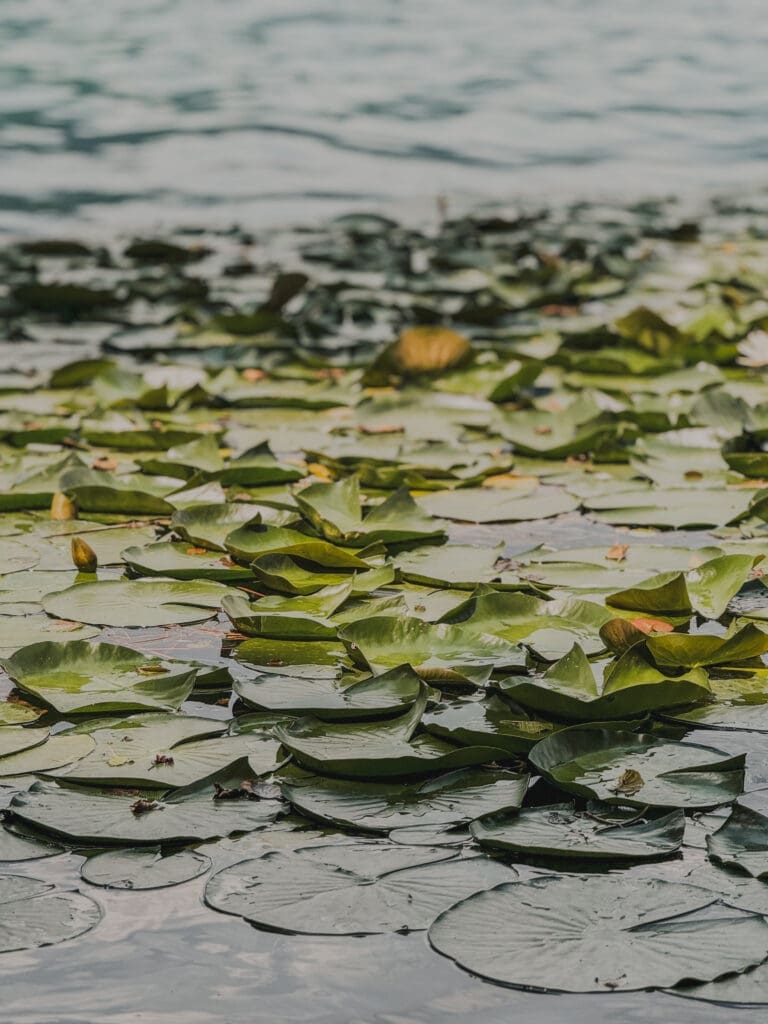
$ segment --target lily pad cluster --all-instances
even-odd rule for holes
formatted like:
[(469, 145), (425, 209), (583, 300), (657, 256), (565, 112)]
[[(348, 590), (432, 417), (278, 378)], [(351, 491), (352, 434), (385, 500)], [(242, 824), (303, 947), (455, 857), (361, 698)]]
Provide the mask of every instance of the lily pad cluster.
[(271, 931), (336, 936), (426, 932), (433, 948), (475, 974), (508, 986), (573, 992), (704, 986), (709, 998), (723, 976), (768, 971), (768, 902), (744, 896), (739, 882), (763, 889), (768, 870), (768, 592), (764, 583), (768, 550), (768, 318), (763, 241), (750, 237), (726, 246), (666, 229), (579, 212), (568, 231), (546, 219), (465, 218), (422, 233), (370, 215), (341, 218), (321, 234), (299, 236), (294, 266), (281, 273), (234, 257), (222, 238), (202, 246), (137, 239), (119, 254), (57, 245), (21, 246), (6, 255), (9, 291), (1, 313), (24, 347), (78, 336), (90, 353), (3, 374), (0, 383), (0, 707), (1, 861), (78, 857), (85, 895), (8, 872), (0, 896), (0, 929), (10, 950), (73, 938), (99, 922), (98, 890), (186, 885), (212, 909)]

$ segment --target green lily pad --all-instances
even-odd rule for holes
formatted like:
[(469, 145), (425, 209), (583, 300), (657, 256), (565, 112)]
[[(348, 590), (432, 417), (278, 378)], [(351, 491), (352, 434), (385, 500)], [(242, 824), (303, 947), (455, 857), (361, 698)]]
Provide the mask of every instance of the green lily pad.
[(432, 515), (465, 522), (486, 523), (516, 522), (543, 519), (574, 511), (579, 505), (579, 500), (560, 488), (543, 486), (533, 493), (520, 495), (512, 489), (484, 487), (478, 488), (467, 488), (433, 493), (422, 499), (422, 504)]
[(373, 564), (371, 568), (335, 571), (318, 571), (306, 560), (286, 555), (267, 554), (256, 559), (250, 564), (256, 583), (284, 594), (304, 596), (315, 594), (328, 588), (339, 586), (347, 577), (351, 582), (351, 596), (365, 595), (381, 587), (389, 586), (395, 579), (395, 570), (391, 563)]
[(674, 742), (615, 729), (574, 727), (557, 732), (541, 741), (529, 754), (530, 762), (554, 785), (576, 795), (608, 803), (642, 807), (705, 808), (731, 802), (742, 793), (745, 755), (731, 756), (716, 748), (696, 744)]
[(48, 614), (60, 618), (72, 618), (84, 623), (113, 626), (144, 627), (172, 624), (201, 622), (214, 616), (220, 608), (222, 598), (231, 591), (222, 584), (210, 581), (142, 580), (131, 581), (114, 580), (77, 584), (64, 590), (48, 594), (43, 600), (43, 607)]
[(428, 735), (415, 736), (427, 698), (423, 694), (406, 714), (380, 721), (348, 724), (326, 723), (310, 718), (300, 719), (291, 725), (275, 727), (274, 734), (301, 765), (315, 772), (354, 778), (394, 778), (429, 774), (496, 761), (505, 756), (503, 750), (488, 745), (458, 748)]
[(294, 521), (297, 517), (293, 513), (256, 504), (231, 502), (226, 504), (195, 505), (189, 508), (174, 511), (170, 524), (175, 533), (192, 544), (218, 551), (226, 551), (225, 541), (228, 535), (245, 524), (255, 520), (278, 527)]
[(376, 673), (384, 672), (407, 661), (426, 682), (471, 686), (484, 684), (495, 669), (522, 665), (523, 657), (518, 647), (499, 637), (472, 631), (461, 626), (426, 623), (416, 618), (377, 616), (344, 626), (338, 633), (353, 659)]
[(165, 856), (159, 847), (107, 851), (88, 858), (81, 868), (81, 877), (90, 884), (106, 888), (136, 891), (149, 890), (178, 885), (198, 877), (210, 870), (211, 860), (205, 854), (191, 850), (185, 850)]
[(309, 716), (332, 721), (345, 720), (361, 720), (385, 717), (402, 711), (413, 704), (421, 694), (422, 684), (418, 675), (405, 664), (386, 673), (344, 685), (334, 679), (265, 675), (250, 679), (236, 679), (233, 689), (240, 698), (256, 709), (279, 713)]
[(706, 672), (700, 668), (691, 668), (682, 676), (671, 676), (658, 669), (645, 654), (642, 644), (633, 646), (608, 666), (600, 682), (580, 645), (574, 645), (570, 652), (539, 676), (512, 676), (493, 683), (499, 692), (514, 702), (539, 713), (572, 720), (597, 721), (604, 719), (619, 719), (708, 699), (711, 691)]
[(252, 665), (266, 673), (274, 673), (279, 670), (279, 674), (286, 676), (295, 676), (311, 678), (334, 678), (339, 676), (346, 652), (342, 644), (331, 641), (318, 641), (284, 640), (269, 638), (252, 638), (240, 644), (234, 654), (237, 661)]
[(88, 932), (99, 923), (102, 913), (97, 903), (88, 897), (77, 892), (56, 889), (53, 885), (39, 879), (16, 875), (0, 875), (0, 952), (30, 949), (57, 944)]
[(729, 665), (759, 657), (768, 651), (768, 632), (753, 624), (749, 623), (727, 636), (672, 633), (649, 637), (646, 642), (647, 648), (657, 665), (694, 667), (703, 666)]
[(243, 595), (232, 595), (224, 598), (222, 608), (238, 631), (248, 636), (306, 640), (335, 639), (338, 626), (328, 619), (347, 599), (352, 593), (353, 580), (348, 578), (334, 586), (321, 589), (310, 595), (288, 597), (276, 595), (264, 597), (251, 604)]
[(595, 603), (574, 598), (548, 602), (523, 594), (497, 591), (482, 586), (467, 602), (443, 617), (444, 621), (498, 636), (514, 643), (523, 643), (542, 659), (555, 660), (566, 655), (576, 641), (588, 656), (604, 649), (604, 644), (600, 636), (600, 628), (611, 619), (611, 613)]
[(314, 528), (329, 541), (354, 547), (360, 547), (376, 543), (388, 545), (445, 537), (445, 532), (439, 524), (413, 500), (407, 488), (400, 488), (378, 505), (363, 513), (358, 477), (352, 476), (337, 483), (312, 485), (296, 493), (297, 504)]
[(394, 792), (390, 783), (361, 782), (319, 777), (295, 784), (283, 784), (284, 796), (299, 812), (334, 826), (372, 833), (387, 833), (396, 829), (445, 825), (456, 826), (466, 823), (479, 816), (520, 806), (527, 790), (529, 777), (497, 769), (463, 768), (423, 782), (400, 784)]
[(765, 879), (768, 875), (768, 817), (753, 808), (742, 806), (737, 803), (731, 810), (730, 816), (722, 826), (706, 838), (707, 851), (711, 860), (728, 867), (733, 867), (757, 879)]
[(177, 790), (170, 796), (146, 798), (149, 807), (137, 806), (136, 795), (122, 795), (113, 789), (93, 789), (81, 786), (68, 787), (51, 783), (35, 783), (28, 792), (17, 795), (11, 804), (14, 816), (44, 831), (74, 842), (144, 846), (161, 843), (201, 841), (263, 828), (274, 820), (282, 806), (279, 801), (242, 799), (230, 800), (215, 799), (214, 785)]
[(525, 754), (540, 740), (557, 728), (550, 723), (522, 717), (520, 712), (514, 712), (507, 703), (492, 694), (488, 699), (464, 701), (446, 705), (439, 705), (424, 715), (422, 722), (427, 731), (438, 737), (460, 745), (490, 745), (505, 750), (511, 755)]
[(717, 895), (695, 886), (650, 879), (633, 880), (612, 876), (552, 875), (517, 884), (506, 884), (457, 903), (435, 920), (428, 934), (432, 947), (474, 974), (506, 985), (549, 991), (578, 992), (622, 991), (659, 987), (670, 988), (682, 982), (708, 981), (729, 973), (742, 971), (762, 961), (768, 952), (768, 926), (761, 916), (716, 905)]
[(112, 644), (83, 641), (45, 642), (22, 648), (4, 662), (5, 669), (18, 686), (63, 714), (121, 710), (148, 709), (172, 710), (178, 708), (192, 691), (197, 671), (195, 667), (178, 662), (149, 659), (132, 649)]
[(694, 612), (708, 618), (719, 618), (725, 611), (730, 601), (739, 591), (749, 577), (756, 560), (752, 555), (724, 555), (712, 559), (685, 573), (677, 572), (661, 573), (629, 588), (609, 595), (606, 599), (607, 604), (621, 609), (659, 614), (682, 614)]
[(251, 570), (235, 564), (226, 554), (190, 546), (188, 542), (173, 542), (161, 541), (141, 547), (137, 546), (128, 547), (120, 555), (136, 575), (161, 577), (182, 580), (210, 580), (234, 583), (254, 578)]
[(523, 809), (518, 813), (485, 816), (471, 823), (470, 830), (475, 840), (484, 848), (529, 856), (626, 861), (653, 859), (674, 855), (681, 847), (685, 826), (685, 817), (682, 811), (674, 811), (657, 818), (645, 818), (625, 824), (611, 824), (597, 814), (577, 811), (573, 802), (543, 807)]
[(459, 858), (449, 851), (424, 848), (389, 847), (366, 844), (309, 847), (293, 851), (271, 851), (218, 872), (206, 885), (205, 900), (212, 909), (242, 917), (259, 927), (295, 934), (360, 935), (425, 930), (438, 912), (462, 897), (515, 876), (511, 869), (486, 858)]

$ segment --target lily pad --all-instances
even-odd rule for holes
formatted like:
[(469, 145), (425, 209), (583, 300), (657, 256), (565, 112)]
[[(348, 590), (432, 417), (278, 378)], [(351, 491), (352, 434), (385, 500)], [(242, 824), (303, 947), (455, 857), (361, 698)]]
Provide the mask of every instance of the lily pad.
[(496, 769), (464, 768), (418, 783), (400, 784), (394, 793), (390, 783), (359, 782), (319, 777), (295, 784), (283, 784), (284, 797), (301, 813), (339, 827), (374, 833), (387, 833), (395, 829), (464, 824), (481, 815), (520, 806), (527, 790), (528, 776)]
[(272, 851), (222, 870), (210, 879), (205, 889), (205, 902), (215, 910), (243, 917), (258, 927), (295, 934), (360, 935), (425, 930), (440, 911), (463, 896), (485, 889), (515, 874), (511, 869), (486, 858), (459, 858), (445, 849), (390, 847), (367, 844), (308, 847), (294, 851)]
[(151, 580), (113, 580), (77, 584), (64, 590), (48, 594), (43, 601), (45, 612), (58, 618), (73, 618), (83, 623), (114, 626), (143, 627), (200, 622), (210, 618), (220, 609), (222, 598), (231, 591), (221, 584), (210, 581)]
[(0, 953), (52, 945), (74, 938), (94, 928), (100, 921), (102, 914), (98, 904), (88, 897), (77, 892), (61, 890), (42, 880), (23, 876), (6, 874), (0, 876)]
[(88, 858), (81, 868), (81, 877), (90, 884), (107, 888), (136, 891), (157, 889), (181, 884), (204, 874), (210, 869), (211, 861), (206, 855), (192, 850), (185, 850), (165, 856), (160, 847), (144, 848), (107, 851)]
[(680, 811), (673, 811), (658, 818), (646, 818), (625, 824), (612, 824), (595, 813), (577, 811), (573, 802), (543, 807), (523, 809), (520, 813), (483, 816), (469, 826), (473, 837), (483, 848), (528, 856), (626, 861), (653, 859), (672, 855), (680, 849), (685, 828), (685, 815)]
[(541, 741), (529, 754), (530, 762), (554, 785), (576, 795), (610, 804), (624, 804), (638, 807), (705, 808), (733, 802), (743, 790), (745, 756), (731, 756), (716, 748), (695, 744), (670, 741), (618, 729), (574, 727), (557, 732)]
[(609, 876), (552, 875), (521, 883), (506, 884), (458, 903), (436, 919), (429, 932), (430, 943), (437, 951), (478, 976), (507, 985), (548, 991), (592, 992), (671, 987), (685, 981), (707, 981), (757, 965), (768, 955), (768, 925), (761, 916), (717, 905), (717, 895), (692, 885), (647, 879), (634, 880)]
[(183, 663), (147, 658), (137, 651), (113, 644), (72, 641), (55, 643), (47, 642), (26, 646), (4, 662), (5, 669), (18, 686), (63, 714), (103, 711), (146, 709), (172, 710), (178, 708), (188, 697), (194, 686), (197, 668)]

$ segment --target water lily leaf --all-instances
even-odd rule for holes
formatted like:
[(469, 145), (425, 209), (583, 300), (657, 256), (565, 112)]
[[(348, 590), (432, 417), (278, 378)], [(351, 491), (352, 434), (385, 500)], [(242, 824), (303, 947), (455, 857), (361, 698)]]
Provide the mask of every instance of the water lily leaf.
[(353, 660), (379, 674), (407, 661), (426, 682), (471, 686), (484, 684), (495, 669), (522, 665), (523, 658), (519, 648), (502, 638), (443, 623), (434, 624), (407, 617), (376, 616), (344, 626), (338, 633)]
[(68, 620), (54, 619), (41, 615), (12, 616), (0, 615), (0, 655), (7, 657), (23, 647), (38, 642), (70, 642), (75, 639), (84, 640), (98, 635), (99, 629)]
[(163, 855), (161, 848), (156, 847), (107, 851), (88, 858), (81, 867), (81, 877), (90, 884), (107, 888), (137, 891), (169, 887), (189, 881), (207, 872), (212, 864), (210, 858), (198, 851), (184, 850), (168, 855)]
[(51, 771), (67, 766), (86, 756), (94, 747), (93, 739), (84, 735), (73, 735), (57, 734), (49, 738), (46, 742), (0, 759), (0, 776), (5, 777), (27, 775)]
[(36, 720), (45, 714), (45, 709), (33, 706), (24, 700), (18, 699), (14, 698), (0, 701), (0, 726), (21, 725), (26, 725)]
[(311, 595), (330, 587), (339, 586), (346, 578), (351, 580), (351, 596), (362, 596), (394, 582), (395, 572), (393, 565), (387, 562), (360, 570), (322, 571), (310, 567), (306, 560), (285, 555), (269, 554), (255, 559), (250, 565), (257, 583), (272, 590), (291, 595)]
[(181, 580), (213, 580), (223, 582), (235, 582), (254, 578), (251, 570), (235, 564), (226, 554), (192, 546), (187, 542), (174, 542), (162, 541), (143, 546), (133, 546), (125, 549), (121, 556), (134, 573), (141, 576), (156, 576)]
[(570, 652), (539, 676), (513, 676), (499, 681), (494, 684), (505, 697), (537, 712), (567, 719), (591, 721), (631, 717), (646, 712), (705, 700), (711, 695), (707, 673), (701, 668), (690, 668), (684, 675), (672, 677), (655, 667), (639, 644), (632, 647), (611, 664), (600, 683), (580, 646), (575, 644)]
[(719, 636), (704, 634), (684, 634), (672, 632), (647, 638), (646, 647), (658, 665), (693, 667), (715, 665), (730, 665), (760, 656), (768, 652), (768, 632), (753, 624), (749, 623), (729, 635)]
[(492, 582), (497, 588), (503, 583), (504, 575), (496, 567), (500, 557), (503, 545), (499, 544), (492, 547), (451, 544), (439, 547), (426, 547), (398, 555), (394, 560), (398, 578), (411, 583), (429, 586), (439, 586), (473, 590), (477, 585)]
[(707, 852), (711, 860), (728, 867), (734, 867), (757, 879), (765, 879), (768, 875), (768, 817), (756, 810), (737, 803), (732, 809), (729, 817), (721, 827), (706, 837)]
[(464, 746), (487, 745), (506, 750), (511, 755), (525, 754), (541, 739), (557, 728), (550, 723), (522, 717), (496, 696), (492, 695), (486, 700), (472, 700), (437, 706), (423, 716), (422, 724), (427, 731), (436, 736)]
[(600, 629), (611, 617), (611, 613), (595, 603), (576, 599), (568, 599), (549, 602), (518, 593), (501, 592), (482, 586), (465, 604), (453, 610), (442, 620), (482, 632), (496, 635), (515, 643), (523, 643), (542, 659), (555, 660), (564, 656), (577, 641), (586, 654), (594, 654), (604, 649), (604, 644), (600, 636)]
[(77, 937), (95, 927), (101, 919), (101, 909), (92, 899), (77, 892), (59, 890), (43, 880), (17, 875), (0, 875), (0, 952), (29, 949), (56, 944)]
[(438, 917), (428, 932), (430, 943), (437, 951), (473, 973), (502, 984), (550, 991), (589, 992), (672, 987), (684, 981), (707, 981), (761, 963), (768, 951), (768, 926), (761, 916), (718, 905), (716, 895), (696, 886), (657, 880), (607, 876), (550, 875), (522, 883), (506, 884), (461, 901)]
[(165, 722), (156, 723), (144, 716), (134, 716), (122, 723), (92, 730), (90, 734), (95, 744), (94, 749), (80, 761), (55, 774), (69, 782), (81, 782), (96, 785), (109, 784), (160, 789), (188, 787), (220, 773), (246, 758), (257, 759), (262, 771), (267, 771), (277, 764), (278, 743), (268, 737), (246, 735), (201, 737), (174, 742), (174, 735)]
[(430, 736), (414, 736), (426, 703), (426, 697), (423, 693), (409, 711), (397, 717), (371, 723), (333, 724), (310, 718), (300, 719), (289, 726), (276, 726), (274, 734), (299, 763), (313, 771), (326, 774), (373, 779), (414, 776), (447, 771), (498, 760), (504, 756), (504, 751), (489, 745), (459, 748)]
[(213, 785), (178, 790), (169, 796), (145, 800), (149, 807), (137, 806), (137, 795), (121, 795), (113, 789), (98, 790), (80, 786), (70, 788), (52, 783), (35, 783), (29, 791), (15, 796), (12, 806), (14, 816), (38, 828), (71, 841), (103, 845), (107, 844), (154, 845), (161, 843), (200, 841), (261, 828), (273, 821), (283, 806), (277, 800), (216, 799)]
[(365, 844), (308, 847), (294, 851), (271, 851), (218, 872), (206, 884), (205, 901), (212, 909), (242, 917), (261, 928), (297, 934), (358, 935), (425, 930), (438, 912), (462, 897), (515, 876), (513, 870), (487, 858), (458, 858), (452, 851), (426, 848), (387, 847)]
[(288, 511), (257, 504), (231, 502), (224, 504), (196, 505), (192, 507), (175, 511), (171, 519), (171, 526), (175, 533), (194, 546), (200, 546), (222, 552), (226, 551), (225, 541), (228, 535), (243, 525), (254, 520), (278, 527), (293, 522), (296, 518), (295, 514)]
[(560, 488), (543, 486), (531, 495), (520, 495), (513, 490), (495, 489), (489, 487), (471, 488), (437, 492), (422, 499), (422, 504), (432, 515), (459, 521), (481, 523), (528, 521), (552, 517), (576, 510), (580, 501)]
[(63, 714), (82, 713), (94, 711), (148, 709), (172, 710), (178, 708), (188, 697), (194, 686), (197, 668), (183, 663), (151, 659), (132, 649), (112, 644), (83, 641), (45, 642), (24, 647), (4, 663), (5, 669), (18, 686)]
[(16, 826), (12, 829), (4, 825), (0, 832), (0, 862), (19, 862), (35, 860), (55, 856), (64, 852), (63, 847), (57, 844), (39, 839)]
[(733, 801), (743, 791), (744, 754), (731, 757), (720, 749), (691, 743), (679, 743), (612, 729), (575, 727), (557, 732), (541, 741), (529, 754), (530, 761), (550, 782), (570, 793), (608, 803), (641, 807), (706, 808)]
[(754, 493), (742, 490), (727, 490), (721, 487), (717, 489), (695, 488), (676, 488), (627, 491), (584, 499), (583, 505), (597, 521), (613, 525), (646, 526), (686, 529), (720, 527), (737, 522), (763, 506), (763, 498), (758, 499)]
[(240, 485), (250, 487), (258, 487), (295, 481), (305, 476), (305, 471), (295, 465), (279, 462), (271, 451), (270, 445), (266, 442), (247, 451), (229, 462), (219, 474), (220, 482), (225, 485)]
[(12, 726), (2, 726), (0, 730), (0, 759), (37, 746), (45, 743), (49, 736), (51, 730), (44, 728), (24, 729)]
[(360, 485), (358, 476), (351, 476), (337, 483), (311, 485), (296, 494), (296, 502), (313, 527), (329, 541), (354, 547), (366, 546), (373, 543), (396, 544), (444, 537), (445, 533), (441, 526), (413, 500), (407, 488), (401, 487), (381, 503), (364, 512), (360, 494)]
[(312, 566), (341, 571), (363, 571), (371, 567), (362, 553), (358, 556), (325, 540), (285, 527), (274, 527), (267, 524), (256, 524), (250, 523), (231, 532), (225, 542), (227, 549), (236, 559), (247, 563), (267, 554), (297, 557)]
[(32, 547), (20, 542), (17, 538), (10, 539), (0, 539), (0, 575), (6, 575), (32, 568), (40, 562), (40, 553)]
[(105, 472), (81, 467), (64, 472), (59, 482), (59, 489), (73, 500), (79, 510), (91, 513), (112, 513), (126, 515), (140, 515), (163, 516), (173, 513), (173, 506), (165, 497), (179, 487), (179, 481), (171, 478), (130, 475), (119, 476)]
[(682, 811), (673, 811), (660, 817), (644, 818), (624, 824), (611, 824), (597, 814), (577, 811), (573, 802), (526, 809), (514, 814), (507, 813), (480, 817), (469, 826), (472, 836), (484, 848), (529, 856), (624, 861), (654, 859), (675, 854), (682, 844), (685, 827), (685, 816)]
[(684, 573), (678, 572), (661, 573), (629, 588), (609, 595), (605, 602), (613, 607), (640, 612), (678, 614), (694, 612), (708, 618), (719, 618), (725, 611), (730, 601), (739, 591), (749, 577), (756, 560), (750, 555), (723, 555), (707, 561), (698, 567)]
[(373, 833), (387, 833), (391, 830), (442, 825), (454, 826), (466, 823), (479, 816), (520, 806), (527, 790), (529, 777), (498, 769), (464, 768), (418, 783), (400, 784), (394, 792), (391, 783), (356, 782), (319, 776), (300, 783), (283, 785), (284, 796), (299, 812), (337, 827)]
[(328, 619), (347, 599), (352, 593), (353, 580), (348, 578), (334, 586), (323, 588), (310, 595), (289, 597), (275, 595), (261, 598), (252, 604), (242, 595), (225, 596), (221, 608), (229, 617), (238, 631), (248, 636), (297, 639), (304, 640), (331, 639), (336, 638), (337, 626)]
[(237, 661), (256, 666), (266, 673), (278, 671), (283, 676), (301, 676), (309, 678), (336, 678), (340, 673), (342, 664), (345, 659), (346, 651), (342, 644), (331, 641), (308, 641), (289, 639), (284, 640), (258, 637), (247, 640), (240, 644), (234, 654)]
[(144, 627), (172, 624), (200, 622), (212, 617), (220, 608), (222, 598), (231, 591), (222, 584), (211, 581), (183, 581), (159, 579), (141, 579), (132, 581), (114, 580), (77, 584), (64, 590), (48, 594), (43, 600), (43, 607), (48, 614), (60, 618), (72, 618), (84, 623), (113, 626)]
[(260, 710), (308, 716), (332, 721), (352, 719), (361, 720), (385, 717), (402, 711), (413, 704), (421, 694), (422, 686), (420, 678), (409, 666), (404, 665), (378, 676), (374, 676), (344, 686), (332, 679), (266, 675), (251, 679), (235, 680), (234, 692), (249, 705)]
[(209, 434), (188, 443), (170, 448), (163, 454), (159, 454), (138, 460), (143, 472), (154, 475), (176, 477), (186, 480), (197, 479), (209, 479), (224, 470), (224, 460), (220, 453), (217, 439)]

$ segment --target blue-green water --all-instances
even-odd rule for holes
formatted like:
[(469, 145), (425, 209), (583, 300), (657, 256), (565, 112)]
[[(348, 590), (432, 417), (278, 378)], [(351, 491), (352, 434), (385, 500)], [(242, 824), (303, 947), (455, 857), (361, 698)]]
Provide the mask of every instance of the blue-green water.
[(396, 206), (421, 213), (442, 192), (453, 200), (526, 196), (576, 198), (731, 190), (765, 184), (768, 21), (758, 0), (499, 0), (206, 0), (4, 0), (0, 5), (0, 226), (24, 232), (88, 225), (94, 230), (170, 225), (297, 222), (361, 206)]

